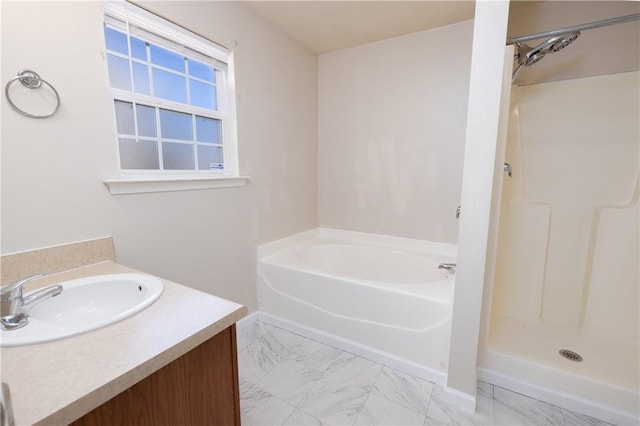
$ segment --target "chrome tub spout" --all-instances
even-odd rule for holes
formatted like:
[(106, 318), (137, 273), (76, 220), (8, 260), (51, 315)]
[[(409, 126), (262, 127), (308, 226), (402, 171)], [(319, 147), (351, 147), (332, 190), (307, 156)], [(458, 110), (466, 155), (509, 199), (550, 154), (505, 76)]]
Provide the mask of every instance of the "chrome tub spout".
[(438, 267), (438, 269), (443, 269), (449, 272), (455, 273), (456, 271), (456, 263), (440, 263)]

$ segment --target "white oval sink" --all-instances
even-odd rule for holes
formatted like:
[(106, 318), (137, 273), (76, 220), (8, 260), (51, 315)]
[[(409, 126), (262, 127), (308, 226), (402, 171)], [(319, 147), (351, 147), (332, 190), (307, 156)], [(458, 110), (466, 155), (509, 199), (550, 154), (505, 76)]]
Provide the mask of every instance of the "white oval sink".
[(41, 343), (65, 338), (104, 327), (129, 317), (145, 309), (159, 298), (163, 290), (163, 284), (160, 279), (146, 274), (111, 274), (84, 278), (58, 283), (64, 287), (61, 294), (36, 303), (28, 310), (29, 324), (19, 329), (8, 331), (0, 330), (0, 347), (7, 347)]

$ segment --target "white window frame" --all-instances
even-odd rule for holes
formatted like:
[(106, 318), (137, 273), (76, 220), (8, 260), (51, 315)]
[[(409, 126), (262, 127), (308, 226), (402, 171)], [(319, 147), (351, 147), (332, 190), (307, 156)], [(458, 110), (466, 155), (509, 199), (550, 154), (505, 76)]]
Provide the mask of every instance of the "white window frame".
[[(216, 84), (218, 95), (218, 111), (214, 113), (210, 110), (203, 110), (196, 106), (189, 106), (154, 97), (152, 102), (146, 102), (150, 97), (136, 93), (110, 88), (112, 101), (118, 100), (162, 107), (175, 111), (207, 116), (221, 120), (224, 170), (134, 170), (122, 169), (120, 163), (120, 153), (118, 148), (118, 165), (120, 177), (104, 181), (112, 194), (119, 194), (217, 188), (221, 187), (242, 186), (247, 182), (248, 176), (239, 176), (236, 110), (235, 100), (234, 61), (233, 52), (202, 37), (126, 1), (103, 2), (103, 24), (117, 22), (124, 23), (127, 32), (136, 35), (133, 31), (138, 28), (145, 32), (145, 38), (157, 36), (158, 46), (183, 53), (177, 46), (182, 46), (189, 49), (188, 56), (198, 60), (205, 58), (216, 63)], [(118, 137), (116, 133), (115, 142), (118, 147)], [(194, 142), (194, 150), (197, 150), (197, 142)], [(115, 107), (112, 108), (115, 121)], [(106, 44), (104, 53), (106, 59)], [(171, 45), (174, 40), (176, 46)]]

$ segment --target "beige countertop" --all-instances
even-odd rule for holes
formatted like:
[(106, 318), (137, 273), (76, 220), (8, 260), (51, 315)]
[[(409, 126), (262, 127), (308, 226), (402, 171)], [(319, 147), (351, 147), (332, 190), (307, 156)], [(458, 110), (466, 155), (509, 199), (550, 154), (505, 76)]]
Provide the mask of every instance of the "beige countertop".
[[(2, 381), (9, 384), (15, 421), (17, 426), (35, 424), (63, 425), (75, 420), (230, 326), (246, 314), (247, 309), (243, 306), (163, 279), (164, 292), (158, 300), (142, 312), (110, 326), (73, 337), (48, 343), (1, 349), (1, 371)], [(93, 275), (140, 272), (113, 262), (105, 262), (51, 275), (41, 280), (42, 285)]]

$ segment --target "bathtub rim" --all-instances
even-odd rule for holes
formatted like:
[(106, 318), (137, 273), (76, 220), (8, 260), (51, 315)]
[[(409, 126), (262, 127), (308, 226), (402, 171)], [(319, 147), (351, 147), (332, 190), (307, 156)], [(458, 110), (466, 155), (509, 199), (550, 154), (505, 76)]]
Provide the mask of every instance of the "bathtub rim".
[(323, 238), (338, 240), (345, 242), (356, 242), (365, 245), (383, 246), (406, 251), (417, 251), (430, 254), (445, 256), (451, 258), (457, 258), (457, 245), (453, 244), (424, 240), (380, 234), (369, 233), (331, 228), (317, 227), (276, 240), (259, 245), (257, 249), (257, 258), (265, 257), (290, 247), (301, 245), (310, 241)]

